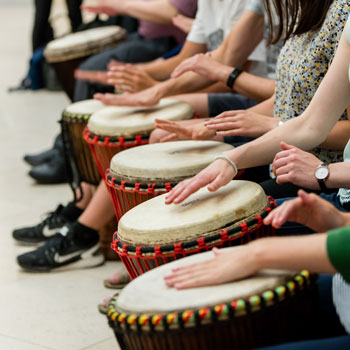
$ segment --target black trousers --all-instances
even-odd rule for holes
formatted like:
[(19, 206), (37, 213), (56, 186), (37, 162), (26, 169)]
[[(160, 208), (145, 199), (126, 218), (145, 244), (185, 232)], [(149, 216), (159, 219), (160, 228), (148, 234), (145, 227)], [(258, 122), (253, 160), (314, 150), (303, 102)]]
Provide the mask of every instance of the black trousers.
[[(49, 22), (50, 11), (51, 11), (52, 0), (34, 0), (35, 8), (34, 24), (33, 28), (32, 37), (32, 46), (33, 52), (40, 47), (46, 45), (49, 41), (53, 40), (53, 30)], [(68, 11), (69, 18), (71, 23), (72, 31), (74, 31), (80, 26), (82, 22), (82, 18), (81, 14), (80, 7), (82, 0), (66, 0)]]

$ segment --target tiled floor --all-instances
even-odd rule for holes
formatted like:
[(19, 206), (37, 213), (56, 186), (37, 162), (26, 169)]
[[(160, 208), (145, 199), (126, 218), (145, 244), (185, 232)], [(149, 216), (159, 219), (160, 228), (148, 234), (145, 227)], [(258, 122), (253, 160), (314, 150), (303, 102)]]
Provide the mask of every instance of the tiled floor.
[(68, 104), (68, 100), (62, 93), (36, 92), (22, 92), (7, 94), (7, 88), (17, 84), (27, 68), (27, 64), (30, 52), (30, 28), (32, 20), (32, 1), (24, 0), (9, 1), (0, 0), (0, 160), (2, 164), (0, 168), (0, 225), (1, 229), (0, 242), (0, 350), (42, 350), (46, 349), (69, 350), (106, 350), (117, 348), (113, 335), (107, 324), (106, 318), (99, 314), (96, 305), (104, 298), (112, 295), (113, 291), (105, 289), (102, 284), (102, 280), (116, 270), (116, 263), (109, 263), (102, 267), (95, 269), (45, 274), (31, 274), (20, 271), (15, 261), (16, 255), (27, 249), (15, 245), (11, 237), (12, 228), (37, 223), (42, 214), (54, 208), (60, 202), (67, 202), (71, 196), (68, 185), (44, 186), (36, 185), (26, 174), (29, 169), (22, 160), (22, 154), (36, 152), (48, 147), (58, 129), (57, 121), (63, 108)]

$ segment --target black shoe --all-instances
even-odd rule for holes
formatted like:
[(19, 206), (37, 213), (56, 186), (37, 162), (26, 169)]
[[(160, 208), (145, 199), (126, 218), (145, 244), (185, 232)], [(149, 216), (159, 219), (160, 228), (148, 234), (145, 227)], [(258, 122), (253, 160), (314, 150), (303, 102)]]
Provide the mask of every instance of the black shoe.
[(25, 155), (23, 159), (30, 165), (33, 166), (37, 166), (45, 163), (50, 161), (55, 155), (56, 157), (56, 151), (54, 150), (62, 150), (63, 152), (63, 145), (61, 135), (58, 135), (55, 140), (53, 147), (50, 149), (42, 152), (38, 154), (30, 155)]
[(55, 211), (50, 213), (42, 222), (35, 226), (22, 228), (23, 229), (17, 229), (13, 231), (13, 238), (17, 241), (26, 244), (37, 244), (45, 242), (51, 238), (58, 233), (63, 226), (69, 222), (66, 217), (62, 215), (63, 206), (59, 205)]
[(29, 175), (39, 183), (42, 184), (55, 184), (67, 182), (67, 173), (65, 160), (63, 155), (57, 150), (53, 150), (55, 153), (54, 157), (51, 158), (49, 162), (33, 167), (29, 173)]
[(51, 160), (52, 157), (56, 154), (56, 150), (53, 148), (35, 155), (25, 155), (23, 159), (30, 165), (33, 166), (37, 166), (45, 163)]
[(76, 245), (73, 239), (73, 234), (69, 227), (70, 226), (63, 226), (62, 231), (36, 250), (28, 253), (23, 254), (17, 257), (17, 261), (20, 266), (27, 271), (46, 272), (54, 270), (65, 270), (83, 268), (99, 266), (104, 263), (104, 258), (100, 251), (98, 243), (93, 243), (84, 247)]

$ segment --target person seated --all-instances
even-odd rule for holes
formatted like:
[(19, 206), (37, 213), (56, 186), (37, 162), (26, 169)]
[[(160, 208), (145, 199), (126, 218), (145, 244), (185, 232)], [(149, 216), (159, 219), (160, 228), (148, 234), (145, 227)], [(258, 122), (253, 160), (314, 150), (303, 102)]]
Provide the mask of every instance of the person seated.
[[(350, 20), (348, 20), (339, 43), (339, 47), (330, 67), (311, 102), (302, 114), (297, 118), (292, 118), (279, 127), (273, 129), (257, 139), (223, 154), (224, 159), (218, 159), (191, 179), (187, 179), (176, 186), (166, 197), (166, 203), (180, 203), (190, 195), (206, 185), (210, 191), (215, 191), (233, 179), (237, 174), (238, 170), (270, 163), (280, 150), (280, 144), (283, 140), (287, 144), (296, 146), (303, 150), (309, 150), (325, 142), (327, 136), (332, 139), (334, 132), (334, 126), (341, 125), (346, 122), (337, 122), (340, 116), (348, 106), (350, 101), (348, 72), (350, 52), (350, 46), (348, 41), (350, 30)], [(349, 132), (341, 137), (341, 142), (348, 141)], [(338, 9), (349, 6), (344, 2)], [(318, 158), (323, 162), (321, 153)]]
[[(83, 214), (92, 224), (88, 224), (87, 222), (77, 218), (73, 218), (86, 227), (94, 228), (95, 232), (92, 234), (90, 230), (85, 230), (87, 238), (91, 234), (91, 242), (86, 246), (91, 248), (90, 244), (94, 246), (97, 244), (98, 236), (98, 225), (108, 217), (108, 213), (113, 216), (113, 206), (106, 188), (104, 184), (101, 184), (98, 189), (97, 193), (92, 197), (86, 197), (86, 202), (77, 204), (82, 209), (86, 208)], [(199, 188), (202, 184), (203, 178), (207, 181), (212, 180), (211, 174), (213, 170), (215, 174), (218, 172), (220, 183), (226, 183), (236, 175), (233, 170), (232, 166), (224, 160), (217, 160), (214, 164), (202, 172), (192, 180), (187, 180), (179, 185), (172, 191), (168, 197), (168, 202), (174, 201), (176, 202), (182, 199), (187, 195)], [(259, 139), (246, 144), (245, 146), (239, 147), (228, 153), (236, 162), (238, 161), (234, 158), (236, 154), (241, 154), (241, 149), (245, 150), (250, 147), (254, 148), (254, 153), (250, 154), (246, 151), (243, 152), (244, 156), (242, 160), (243, 166), (245, 169), (248, 161), (250, 161), (251, 166), (264, 165), (264, 160), (268, 159), (267, 163), (271, 162), (273, 157), (279, 150), (279, 142), (276, 146), (275, 138), (273, 142), (269, 142), (268, 145), (272, 150), (270, 154), (261, 155), (261, 146), (257, 150), (253, 146), (261, 140)], [(321, 28), (320, 35), (324, 37), (332, 38), (331, 42), (335, 44), (336, 41), (334, 33), (338, 33), (335, 28), (341, 27), (342, 29), (343, 25), (341, 21), (333, 21), (333, 16), (337, 16), (337, 18), (344, 18), (344, 22), (345, 22), (347, 15), (343, 10), (343, 6), (346, 1), (344, 0), (335, 0), (333, 4), (330, 7), (327, 18), (323, 27), (323, 31)], [(272, 130), (273, 135), (277, 134), (280, 140), (286, 139), (288, 141), (294, 136), (299, 143), (300, 137), (302, 134), (304, 138), (303, 142), (307, 145), (313, 145), (309, 144), (310, 136), (308, 132), (306, 134), (301, 132), (297, 133), (284, 132), (286, 125), (295, 124), (299, 125), (299, 120), (304, 121), (304, 117), (302, 116), (285, 123), (285, 125)], [(33, 266), (40, 263), (41, 259), (39, 257), (47, 251), (50, 251), (51, 247), (49, 240), (40, 250), (29, 253), (30, 254), (30, 265)], [(34, 232), (38, 231), (43, 232), (44, 228), (50, 226), (45, 222), (33, 227), (26, 228), (23, 232), (21, 240), (24, 241), (23, 236), (30, 236)], [(339, 135), (338, 127), (342, 133), (344, 131), (346, 126), (336, 126), (337, 130), (333, 131), (337, 136), (330, 135), (331, 140), (335, 138), (339, 142), (341, 142)], [(70, 236), (64, 236), (63, 240), (67, 242), (74, 242), (74, 231)], [(50, 266), (50, 270), (56, 268), (56, 263), (51, 264), (51, 262), (45, 260), (44, 263)], [(326, 39), (323, 45), (327, 46), (327, 52), (328, 54), (330, 49)], [(61, 246), (57, 245), (54, 250), (59, 252), (61, 250)], [(87, 210), (87, 208), (95, 208), (91, 214)], [(290, 45), (293, 43), (293, 36), (287, 44)], [(320, 81), (322, 74), (320, 70), (320, 75), (316, 81)], [(40, 236), (40, 240), (44, 242), (47, 240)], [(331, 128), (326, 129), (322, 132), (329, 132)], [(292, 106), (288, 106), (288, 110), (294, 108), (293, 104)], [(320, 142), (312, 146), (316, 146), (324, 140), (321, 138)], [(103, 212), (100, 213), (98, 208), (103, 208)], [(186, 184), (191, 184), (190, 188), (186, 188)], [(81, 247), (74, 248), (79, 252)], [(294, 106), (301, 108), (304, 106), (298, 105)], [(332, 23), (333, 27), (329, 28), (330, 24), (328, 23)], [(337, 116), (338, 118), (342, 113), (341, 111)], [(296, 41), (295, 45), (296, 49), (298, 44)], [(241, 168), (241, 162), (237, 165)], [(109, 221), (109, 217), (103, 224)], [(56, 232), (58, 232), (60, 228), (56, 228)], [(285, 133), (289, 134), (287, 139)], [(325, 72), (328, 67), (324, 67)], [(315, 121), (315, 125), (320, 124)], [(281, 139), (281, 134), (285, 138)], [(272, 143), (275, 147), (270, 147)], [(225, 172), (221, 175), (220, 171)], [(323, 125), (328, 125), (327, 123), (323, 123)], [(27, 258), (21, 258), (22, 261)], [(342, 124), (346, 122), (338, 122)], [(26, 266), (26, 263), (21, 265)], [(344, 111), (346, 107), (345, 105), (343, 111)], [(206, 177), (210, 174), (209, 178)], [(318, 42), (317, 40), (312, 42)], [(330, 156), (329, 159), (333, 159)], [(288, 99), (287, 96), (284, 98)], [(330, 59), (334, 57), (329, 57)], [(345, 144), (347, 140), (343, 143)], [(14, 235), (16, 239), (15, 232)], [(341, 156), (337, 153), (338, 156)]]
[(319, 339), (315, 339), (294, 343), (276, 345), (264, 349), (284, 350), (291, 349), (348, 349), (350, 345), (350, 324), (349, 320), (350, 302), (350, 215), (339, 211), (328, 202), (313, 194), (307, 194), (301, 191), (298, 198), (284, 203), (284, 205), (274, 210), (265, 218), (264, 223), (278, 227), (288, 220), (309, 226), (316, 232), (329, 232), (296, 237), (279, 237), (259, 239), (234, 250), (226, 249), (214, 250), (215, 257), (204, 262), (178, 268), (165, 277), (166, 286), (178, 289), (194, 288), (202, 286), (216, 285), (245, 278), (255, 274), (262, 269), (278, 269), (295, 271), (303, 269), (318, 273), (329, 274), (334, 274), (333, 282), (328, 276), (322, 276), (319, 280), (319, 311), (314, 316), (314, 324), (309, 325), (311, 330), (316, 324)]
[[(256, 138), (272, 130), (279, 129), (279, 125), (293, 119), (304, 112), (327, 71), (333, 57), (328, 49), (331, 45), (334, 54), (340, 39), (340, 32), (337, 41), (333, 35), (339, 30), (332, 27), (332, 16), (338, 16), (339, 10), (342, 14), (343, 21), (339, 28), (343, 30), (348, 14), (342, 9), (348, 3), (334, 1), (329, 3), (329, 10), (319, 31), (312, 31), (301, 36), (292, 35), (287, 41), (279, 56), (275, 94), (272, 98), (247, 110), (228, 111), (204, 123), (195, 121), (202, 124), (192, 126), (185, 123), (169, 122), (158, 120), (156, 126), (169, 132), (166, 140), (180, 138), (210, 138), (214, 137), (239, 146), (242, 140), (236, 136)], [(350, 124), (344, 111), (341, 120), (337, 123), (325, 142), (316, 145), (312, 152), (324, 162), (335, 162), (342, 161), (342, 152), (348, 140)], [(261, 183), (266, 193), (275, 198), (282, 198), (295, 196), (299, 187), (289, 183), (280, 185), (276, 184), (274, 180), (269, 179), (268, 167), (260, 168), (255, 167), (269, 163), (261, 163), (257, 160), (252, 166), (254, 169), (247, 171), (245, 175), (248, 179)], [(310, 35), (321, 36), (316, 41), (309, 41)], [(303, 15), (302, 10), (298, 15), (302, 21)], [(250, 149), (251, 141), (246, 145)], [(319, 12), (320, 17), (325, 15)], [(297, 67), (303, 67), (302, 71)]]
[[(180, 0), (153, 0), (151, 1), (139, 0), (114, 1), (110, 0), (99, 0), (96, 5), (83, 5), (81, 9), (95, 13), (104, 13), (111, 16), (120, 15), (127, 15), (139, 19), (139, 25), (138, 32), (128, 36), (126, 42), (121, 44), (116, 47), (95, 55), (89, 58), (80, 66), (79, 70), (107, 70), (107, 66), (111, 60), (131, 63), (146, 62), (158, 58), (185, 40), (186, 34), (172, 24), (172, 18), (178, 14), (182, 14), (193, 19), (197, 10), (197, 0), (186, 1)], [(87, 81), (77, 80), (75, 87), (74, 101), (84, 100), (92, 97), (93, 93), (102, 89), (106, 89), (106, 87), (101, 85), (97, 86)]]

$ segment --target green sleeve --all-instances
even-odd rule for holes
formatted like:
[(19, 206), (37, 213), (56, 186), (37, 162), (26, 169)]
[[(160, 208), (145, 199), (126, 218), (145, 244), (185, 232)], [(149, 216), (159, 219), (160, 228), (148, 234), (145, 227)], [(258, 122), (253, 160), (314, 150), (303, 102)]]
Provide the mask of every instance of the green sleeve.
[(332, 264), (337, 271), (342, 275), (346, 282), (350, 283), (350, 227), (345, 227), (340, 229), (334, 230), (329, 232), (327, 238), (327, 250), (329, 258)]

